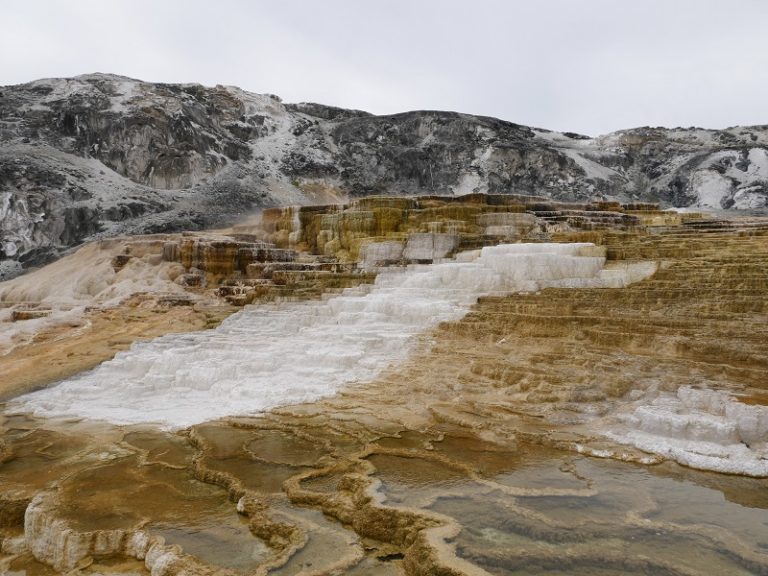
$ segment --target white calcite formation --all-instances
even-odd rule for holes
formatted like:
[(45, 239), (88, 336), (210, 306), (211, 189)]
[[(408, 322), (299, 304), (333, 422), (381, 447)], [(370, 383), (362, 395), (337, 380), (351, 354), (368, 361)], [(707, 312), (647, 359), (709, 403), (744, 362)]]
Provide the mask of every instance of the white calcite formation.
[(444, 258), (455, 249), (458, 244), (458, 236), (453, 234), (427, 233), (414, 233), (409, 236), (402, 256), (407, 260), (412, 261), (432, 261)]
[(621, 443), (632, 445), (644, 451), (664, 456), (690, 467), (728, 473), (762, 477), (768, 476), (768, 406), (745, 404), (727, 393), (684, 386), (676, 394), (662, 393), (651, 400), (641, 400), (634, 405), (631, 412), (618, 415), (606, 433), (608, 437)]
[[(287, 303), (250, 307), (232, 316), (214, 330), (188, 334), (174, 334), (137, 344), (94, 370), (65, 381), (54, 387), (17, 398), (11, 408), (46, 416), (72, 416), (107, 420), (119, 424), (150, 422), (174, 429), (221, 417), (259, 413), (278, 406), (313, 401), (333, 394), (346, 385), (370, 380), (388, 366), (404, 359), (417, 336), (443, 322), (462, 318), (479, 296), (538, 290), (548, 287), (587, 287), (624, 286), (637, 271), (626, 268), (606, 271), (600, 250), (591, 244), (510, 244), (463, 253), (454, 261), (381, 272), (373, 286), (348, 290), (322, 302)], [(645, 274), (653, 273), (654, 267), (646, 267)]]
[[(71, 254), (43, 268), (9, 281), (0, 283), (0, 301), (9, 307), (0, 310), (0, 356), (7, 353), (20, 344), (31, 341), (38, 333), (59, 326), (83, 324), (88, 307), (115, 307), (131, 296), (141, 293), (196, 298), (173, 280), (183, 270), (179, 264), (161, 261), (161, 254), (154, 254), (139, 241), (129, 243), (116, 239), (87, 244)], [(15, 311), (29, 308), (45, 311), (38, 317), (33, 316), (23, 322), (10, 322)], [(120, 270), (115, 270), (113, 259), (125, 253), (125, 247), (130, 245), (135, 255)]]
[(536, 226), (536, 220), (535, 216), (529, 213), (501, 212), (484, 213), (478, 216), (478, 224), (485, 228), (485, 234), (492, 236), (497, 236), (509, 238), (513, 238), (529, 232)]
[(404, 243), (397, 241), (382, 241), (380, 242), (371, 242), (365, 245), (361, 249), (361, 256), (359, 265), (363, 269), (370, 270), (392, 262), (401, 262), (403, 258)]
[(164, 537), (152, 535), (140, 527), (122, 529), (78, 530), (69, 525), (64, 519), (56, 517), (56, 504), (55, 493), (43, 492), (36, 496), (27, 508), (25, 514), (23, 542), (19, 542), (19, 551), (29, 551), (39, 562), (49, 565), (59, 572), (70, 573), (83, 563), (87, 564), (93, 556), (105, 557), (123, 555), (142, 560), (153, 576), (168, 576), (172, 574), (203, 574), (208, 573), (196, 558), (182, 554), (180, 547), (166, 544)]

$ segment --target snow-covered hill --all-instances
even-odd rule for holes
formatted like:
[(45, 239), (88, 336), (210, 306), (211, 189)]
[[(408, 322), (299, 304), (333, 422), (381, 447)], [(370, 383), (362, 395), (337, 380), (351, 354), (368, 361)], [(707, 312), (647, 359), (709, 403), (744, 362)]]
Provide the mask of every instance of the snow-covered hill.
[(638, 128), (595, 138), (531, 128), (492, 118), (448, 112), (421, 111), (385, 116), (315, 104), (284, 104), (277, 96), (253, 94), (234, 87), (147, 83), (115, 75), (94, 74), (68, 79), (48, 79), (0, 89), (0, 278), (18, 273), (22, 266), (34, 266), (87, 239), (123, 233), (196, 229), (230, 222), (262, 206), (320, 203), (369, 194), (461, 194), (473, 192), (530, 194), (562, 200), (613, 199), (623, 201), (657, 201), (667, 206), (725, 209), (764, 209), (768, 198), (768, 126), (731, 128), (725, 130)]

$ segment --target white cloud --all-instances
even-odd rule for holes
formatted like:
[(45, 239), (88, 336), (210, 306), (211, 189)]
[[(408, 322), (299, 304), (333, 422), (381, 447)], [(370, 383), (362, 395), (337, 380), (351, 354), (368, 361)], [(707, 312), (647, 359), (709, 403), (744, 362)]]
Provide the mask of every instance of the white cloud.
[(96, 71), (119, 73), (148, 80), (233, 84), (253, 91), (277, 93), (289, 101), (315, 101), (385, 113), (424, 108), (445, 109), (496, 116), (519, 123), (594, 134), (640, 125), (698, 125), (711, 127), (768, 122), (763, 110), (768, 92), (764, 31), (768, 26), (768, 3), (758, 0), (733, 0), (726, 4), (712, 0), (663, 0), (411, 1), (366, 2), (346, 0), (262, 2), (219, 0), (214, 3), (197, 0), (109, 0), (28, 0), (23, 3), (3, 3), (0, 13), (4, 31), (0, 38), (1, 84), (19, 83), (41, 77), (76, 75)]

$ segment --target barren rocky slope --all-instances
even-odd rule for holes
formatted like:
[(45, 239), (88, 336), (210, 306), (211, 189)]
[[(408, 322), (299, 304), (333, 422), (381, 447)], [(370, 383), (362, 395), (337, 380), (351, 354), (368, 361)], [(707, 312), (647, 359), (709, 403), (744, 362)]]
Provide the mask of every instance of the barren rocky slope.
[(765, 208), (768, 195), (768, 126), (738, 127), (723, 130), (640, 128), (593, 138), (526, 127), (500, 120), (450, 112), (421, 111), (385, 116), (315, 104), (284, 104), (277, 96), (252, 94), (234, 87), (156, 84), (105, 74), (94, 74), (68, 79), (48, 79), (0, 89), (0, 279), (19, 273), (22, 267), (38, 265), (85, 240), (121, 234), (196, 229), (235, 220), (258, 207), (324, 203), (349, 196), (428, 193), (454, 195), (476, 192), (529, 194), (559, 200), (659, 201), (665, 206), (747, 210)]

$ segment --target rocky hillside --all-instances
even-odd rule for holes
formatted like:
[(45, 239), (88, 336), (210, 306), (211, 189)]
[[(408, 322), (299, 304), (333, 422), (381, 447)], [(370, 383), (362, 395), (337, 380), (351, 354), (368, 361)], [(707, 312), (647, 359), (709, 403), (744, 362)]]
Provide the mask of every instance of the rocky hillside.
[(284, 104), (277, 96), (253, 94), (233, 87), (147, 83), (114, 75), (94, 74), (68, 79), (49, 79), (0, 89), (0, 279), (51, 259), (84, 240), (120, 234), (196, 229), (229, 223), (260, 207), (318, 203), (371, 194), (463, 194), (473, 192), (528, 194), (561, 200), (659, 201), (663, 206), (745, 210), (765, 208), (768, 203), (768, 126), (730, 128), (725, 130), (640, 128), (594, 138), (531, 128), (492, 118), (448, 112), (420, 111), (384, 116), (314, 104)]

